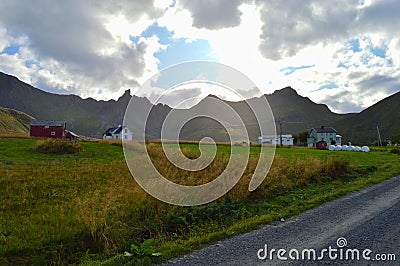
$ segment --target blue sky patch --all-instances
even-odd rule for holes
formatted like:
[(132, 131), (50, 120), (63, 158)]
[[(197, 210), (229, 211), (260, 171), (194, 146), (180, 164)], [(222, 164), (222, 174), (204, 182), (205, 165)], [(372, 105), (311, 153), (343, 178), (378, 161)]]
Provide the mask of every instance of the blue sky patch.
[(335, 89), (339, 87), (336, 83), (332, 82), (327, 82), (329, 83), (326, 83), (318, 88), (317, 90), (328, 89)]
[(16, 45), (12, 45), (7, 47), (1, 52), (9, 55), (13, 55), (16, 54), (19, 50), (20, 46)]
[(376, 56), (383, 58), (385, 58), (386, 54), (386, 50), (388, 49), (382, 48), (376, 47), (378, 48), (373, 48), (371, 49), (371, 53), (375, 55)]
[(348, 43), (350, 47), (353, 52), (360, 52), (361, 50), (360, 46), (359, 39), (351, 39)]
[(347, 69), (350, 67), (347, 65), (344, 64), (346, 63), (341, 62), (336, 66), (339, 68), (343, 68)]
[(30, 68), (32, 66), (36, 66), (39, 68), (37, 69), (42, 69), (44, 68), (40, 66), (39, 62), (32, 60), (27, 60), (24, 62), (26, 67)]
[(140, 36), (130, 36), (131, 41), (137, 43), (141, 37), (145, 38), (149, 38), (156, 35), (159, 39), (159, 43), (163, 45), (167, 45), (167, 48), (154, 53), (154, 56), (159, 59), (160, 62), (157, 69), (163, 69), (172, 65), (188, 61), (200, 60), (215, 61), (217, 60), (211, 56), (212, 50), (207, 40), (199, 39), (194, 40), (190, 40), (185, 38), (173, 39), (173, 32), (168, 30), (166, 27), (161, 27), (156, 23), (154, 23), (144, 31), (142, 33)]
[(189, 42), (184, 38), (180, 38), (169, 44), (167, 48), (155, 53), (154, 56), (158, 58), (160, 62), (157, 69), (163, 69), (169, 66), (188, 61), (202, 60), (215, 61), (217, 60), (211, 55), (211, 48), (207, 40), (200, 39)]
[(305, 65), (297, 67), (291, 66), (285, 67), (280, 69), (280, 72), (285, 72), (284, 75), (288, 75), (292, 74), (296, 71), (301, 69), (312, 68), (310, 67), (315, 67), (314, 63), (313, 65)]
[(160, 27), (157, 23), (153, 23), (152, 25), (148, 27), (145, 31), (142, 32), (140, 36), (130, 36), (130, 40), (136, 43), (138, 42), (141, 37), (148, 38), (152, 37), (153, 36), (157, 36), (159, 39), (159, 43), (165, 45), (171, 43), (172, 41), (173, 32), (168, 30), (166, 27)]

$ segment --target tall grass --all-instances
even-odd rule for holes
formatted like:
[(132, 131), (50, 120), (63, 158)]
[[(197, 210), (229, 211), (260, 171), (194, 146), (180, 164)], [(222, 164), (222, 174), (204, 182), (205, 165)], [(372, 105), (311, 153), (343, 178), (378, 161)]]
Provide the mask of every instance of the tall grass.
[[(257, 163), (257, 156), (250, 156), (248, 165), (242, 177), (234, 188), (222, 198), (210, 204), (194, 207), (182, 207), (166, 204), (153, 198), (143, 191), (133, 179), (124, 161), (117, 161), (101, 164), (72, 162), (57, 164), (32, 163), (32, 165), (16, 165), (0, 161), (0, 199), (2, 203), (0, 226), (0, 264), (16, 264), (22, 261), (26, 264), (57, 264), (78, 263), (95, 253), (94, 259), (104, 259), (131, 249), (131, 244), (138, 245), (147, 239), (154, 238), (156, 248), (169, 241), (181, 241), (196, 236), (204, 236), (236, 224), (241, 221), (270, 212), (270, 207), (265, 209), (265, 205), (295, 190), (334, 181), (346, 180), (354, 170), (348, 157), (322, 156), (305, 156), (310, 150), (301, 149), (302, 156), (291, 157), (275, 156), (271, 169), (263, 183), (253, 192), (248, 192), (248, 185)], [(190, 172), (173, 167), (167, 160), (159, 144), (148, 144), (147, 149), (158, 170), (171, 180), (178, 183), (189, 185), (203, 184), (215, 179), (226, 166), (228, 158), (223, 152), (219, 152), (211, 165), (202, 171)], [(198, 153), (187, 146), (183, 153), (194, 158)], [(106, 152), (113, 145), (97, 144), (102, 152)], [(82, 151), (83, 155), (95, 152), (92, 147), (90, 151)], [(385, 156), (397, 156), (385, 152)], [(127, 262), (128, 258), (123, 258), (121, 262)], [(159, 262), (156, 257), (152, 262)]]
[(65, 154), (72, 153), (76, 153), (82, 151), (82, 148), (78, 141), (70, 141), (55, 139), (44, 139), (42, 140), (38, 140), (35, 145), (34, 150), (38, 152), (45, 153)]
[(29, 138), (29, 134), (27, 133), (18, 132), (10, 131), (1, 131), (0, 129), (0, 138)]

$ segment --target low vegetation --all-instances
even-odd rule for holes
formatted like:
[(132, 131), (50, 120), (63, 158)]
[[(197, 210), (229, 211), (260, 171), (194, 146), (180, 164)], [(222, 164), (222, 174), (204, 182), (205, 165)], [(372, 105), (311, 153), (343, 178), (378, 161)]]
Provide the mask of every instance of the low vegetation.
[[(227, 195), (210, 204), (194, 207), (180, 207), (163, 203), (146, 194), (132, 178), (124, 160), (120, 143), (88, 142), (75, 143), (81, 146), (78, 153), (37, 153), (38, 140), (0, 138), (0, 213), (0, 264), (10, 265), (21, 264), (37, 265), (58, 264), (109, 265), (128, 265), (158, 263), (221, 239), (256, 228), (262, 224), (291, 216), (352, 191), (400, 173), (399, 157), (388, 150), (381, 149), (370, 153), (338, 153), (305, 148), (279, 148), (271, 169), (262, 185), (254, 192), (248, 192), (248, 184), (257, 161), (258, 147), (251, 147), (250, 161), (245, 172), (239, 182)], [(197, 184), (207, 182), (216, 177), (227, 162), (230, 147), (220, 145), (213, 165), (202, 173), (188, 173), (169, 167), (160, 145), (152, 143), (147, 146), (158, 169), (174, 181), (186, 184)], [(198, 155), (197, 144), (182, 144), (183, 152), (194, 159)]]
[(41, 153), (65, 154), (76, 153), (82, 151), (82, 148), (78, 141), (73, 141), (66, 140), (52, 139), (44, 139), (42, 140), (38, 140), (35, 145), (34, 150)]
[(400, 155), (400, 147), (395, 147), (397, 148), (392, 148), (390, 151), (391, 153)]

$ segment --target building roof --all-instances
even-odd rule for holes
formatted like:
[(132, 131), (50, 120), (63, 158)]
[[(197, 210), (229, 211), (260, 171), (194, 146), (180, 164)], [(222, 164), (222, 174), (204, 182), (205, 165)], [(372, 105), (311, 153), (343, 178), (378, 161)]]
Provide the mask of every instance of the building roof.
[(104, 135), (111, 136), (117, 128), (113, 127), (114, 128), (108, 128), (104, 134)]
[(336, 133), (336, 130), (335, 129), (330, 127), (325, 127), (323, 126), (319, 128), (314, 128), (312, 129), (316, 130), (317, 133)]
[(120, 125), (117, 126), (119, 127), (115, 127), (107, 129), (105, 133), (102, 135), (111, 136), (113, 135), (111, 134), (121, 134), (122, 130), (128, 127)]
[(31, 126), (64, 126), (66, 125), (66, 121), (62, 120), (32, 120), (30, 123)]
[(67, 131), (67, 134), (71, 134), (73, 137), (77, 137), (80, 138), (78, 137), (80, 136), (75, 133), (71, 131)]
[(116, 134), (120, 134), (122, 132), (123, 126), (118, 126), (117, 129), (112, 133)]
[[(265, 135), (258, 137), (261, 138), (267, 139), (272, 138), (280, 138), (280, 137), (279, 133), (278, 135)], [(282, 134), (282, 138), (293, 138), (292, 134)]]

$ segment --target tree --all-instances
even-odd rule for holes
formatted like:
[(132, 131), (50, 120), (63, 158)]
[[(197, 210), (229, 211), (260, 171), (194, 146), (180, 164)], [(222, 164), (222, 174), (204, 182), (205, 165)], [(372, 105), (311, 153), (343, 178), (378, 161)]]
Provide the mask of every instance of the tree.
[(392, 143), (393, 143), (396, 144), (394, 143), (400, 144), (400, 135), (396, 135), (398, 136), (391, 136)]
[(301, 132), (298, 134), (298, 138), (301, 144), (307, 143), (307, 139), (309, 135), (309, 132), (307, 131), (302, 131), (304, 132)]

